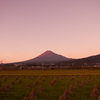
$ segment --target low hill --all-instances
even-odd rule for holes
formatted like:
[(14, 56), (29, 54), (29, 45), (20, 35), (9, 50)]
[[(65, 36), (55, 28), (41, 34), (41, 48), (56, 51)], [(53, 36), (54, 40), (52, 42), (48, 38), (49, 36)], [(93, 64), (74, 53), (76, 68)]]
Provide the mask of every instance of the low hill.
[(84, 58), (72, 60), (70, 61), (66, 61), (62, 63), (67, 64), (75, 63), (73, 64), (77, 65), (80, 65), (84, 63), (92, 64), (95, 63), (100, 63), (100, 54), (99, 54), (97, 55), (96, 55)]

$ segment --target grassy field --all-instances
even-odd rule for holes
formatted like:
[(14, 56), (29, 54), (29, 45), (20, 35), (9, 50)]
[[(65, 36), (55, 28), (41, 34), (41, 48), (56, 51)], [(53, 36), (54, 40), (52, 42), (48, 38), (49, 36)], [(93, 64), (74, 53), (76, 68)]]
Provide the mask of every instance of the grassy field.
[[(24, 100), (31, 100), (28, 98), (33, 88), (34, 90), (35, 95), (36, 93), (37, 99), (31, 99), (34, 100), (59, 100), (60, 96), (64, 97), (63, 96), (65, 89), (67, 89), (69, 94), (66, 94), (70, 96), (68, 96), (64, 99), (64, 98), (60, 100), (97, 100), (99, 98), (100, 90), (96, 90), (96, 96), (90, 97), (90, 95), (92, 91), (96, 84), (97, 84), (98, 87), (100, 87), (100, 70), (92, 70), (88, 69), (80, 70), (82, 69), (79, 69), (75, 70), (28, 70), (10, 71), (0, 71), (0, 100), (23, 100), (26, 96), (26, 99)], [(41, 86), (44, 91), (43, 92), (39, 92), (38, 90), (40, 86)], [(72, 86), (73, 91), (71, 94), (69, 90), (68, 90), (70, 86)], [(7, 91), (6, 87), (8, 84), (9, 88)], [(25, 87), (27, 83), (28, 85), (29, 83), (29, 87)], [(37, 80), (37, 84), (35, 86), (34, 84)], [(84, 82), (84, 85), (81, 85), (82, 81)], [(75, 85), (77, 82), (77, 87), (75, 87)], [(50, 87), (50, 85), (51, 81), (52, 83)], [(11, 83), (13, 82), (14, 84)], [(3, 87), (4, 89), (1, 88)]]
[(84, 69), (75, 69), (71, 70), (73, 69), (70, 69), (66, 70), (24, 70), (10, 71), (5, 71), (1, 70), (0, 73), (0, 75), (95, 75), (100, 74), (100, 70)]

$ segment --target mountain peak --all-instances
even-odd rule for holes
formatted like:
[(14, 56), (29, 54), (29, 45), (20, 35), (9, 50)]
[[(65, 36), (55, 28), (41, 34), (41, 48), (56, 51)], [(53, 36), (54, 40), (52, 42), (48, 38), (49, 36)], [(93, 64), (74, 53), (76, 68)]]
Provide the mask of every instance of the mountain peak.
[(46, 51), (40, 55), (39, 56), (39, 57), (46, 56), (52, 56), (56, 55), (56, 54), (49, 50)]
[(45, 51), (47, 54), (49, 51), (49, 53), (53, 51), (50, 50)]

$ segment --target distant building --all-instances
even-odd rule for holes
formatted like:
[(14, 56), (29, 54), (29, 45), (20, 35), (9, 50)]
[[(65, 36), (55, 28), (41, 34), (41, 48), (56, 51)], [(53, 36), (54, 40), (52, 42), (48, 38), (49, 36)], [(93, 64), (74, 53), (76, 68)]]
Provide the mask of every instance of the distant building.
[(24, 68), (20, 66), (20, 68), (18, 69), (22, 70)]
[(94, 65), (94, 67), (100, 67), (100, 63), (96, 63), (98, 64)]
[(0, 67), (0, 70), (2, 70), (2, 67)]
[(23, 64), (21, 64), (14, 64), (14, 66), (19, 66)]
[(33, 65), (31, 68), (35, 68)]

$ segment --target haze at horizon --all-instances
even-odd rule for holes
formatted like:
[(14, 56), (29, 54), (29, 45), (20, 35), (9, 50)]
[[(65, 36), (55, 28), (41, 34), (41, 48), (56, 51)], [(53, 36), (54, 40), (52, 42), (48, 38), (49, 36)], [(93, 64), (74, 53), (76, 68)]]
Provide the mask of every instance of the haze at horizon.
[(47, 50), (50, 50), (58, 54), (60, 54), (66, 57), (71, 58), (80, 58), (87, 57), (93, 55), (100, 54), (99, 49), (100, 51), (100, 0), (0, 0), (0, 13), (1, 11), (0, 18), (0, 47), (1, 45), (0, 52), (0, 60), (4, 60), (4, 63), (14, 62), (27, 60), (35, 57), (39, 55)]

